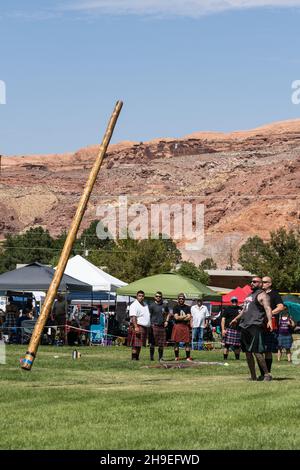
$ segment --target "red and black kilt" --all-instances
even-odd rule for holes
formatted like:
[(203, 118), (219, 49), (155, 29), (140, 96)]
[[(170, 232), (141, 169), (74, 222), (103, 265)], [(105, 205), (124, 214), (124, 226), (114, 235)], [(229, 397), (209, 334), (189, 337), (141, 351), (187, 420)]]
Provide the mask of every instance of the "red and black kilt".
[(127, 345), (133, 347), (133, 348), (138, 347), (146, 346), (147, 337), (148, 333), (148, 328), (140, 325), (138, 325), (139, 329), (139, 333), (135, 332), (133, 325), (130, 325), (128, 332), (128, 334)]
[(182, 323), (176, 323), (173, 327), (171, 340), (177, 343), (181, 342), (186, 343), (190, 343), (190, 329), (189, 325)]
[(239, 347), (241, 343), (241, 335), (240, 331), (231, 328), (227, 328), (226, 331), (226, 333), (224, 339), (224, 344), (227, 345)]
[(162, 326), (158, 325), (151, 325), (150, 333), (149, 337), (149, 341), (152, 346), (164, 347), (166, 342), (166, 331), (163, 325)]

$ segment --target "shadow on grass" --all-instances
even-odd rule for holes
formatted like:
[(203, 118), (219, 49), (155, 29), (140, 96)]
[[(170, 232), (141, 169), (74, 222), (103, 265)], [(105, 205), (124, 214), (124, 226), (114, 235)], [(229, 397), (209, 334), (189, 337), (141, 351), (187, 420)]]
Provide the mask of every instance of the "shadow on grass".
[(275, 378), (273, 377), (272, 381), (282, 381), (291, 380), (295, 380), (295, 378), (293, 377), (275, 377)]

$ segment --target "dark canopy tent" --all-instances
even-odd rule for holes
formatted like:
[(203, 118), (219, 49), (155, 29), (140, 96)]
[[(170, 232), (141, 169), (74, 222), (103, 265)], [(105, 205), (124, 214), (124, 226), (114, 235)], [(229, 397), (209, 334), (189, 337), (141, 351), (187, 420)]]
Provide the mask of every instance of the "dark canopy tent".
[[(0, 275), (0, 291), (6, 291), (10, 290), (21, 291), (47, 291), (53, 278), (55, 271), (53, 268), (43, 265), (37, 262), (34, 262), (24, 267), (10, 271)], [(71, 292), (76, 291), (92, 291), (92, 286), (65, 274), (64, 273), (58, 291), (67, 291)]]

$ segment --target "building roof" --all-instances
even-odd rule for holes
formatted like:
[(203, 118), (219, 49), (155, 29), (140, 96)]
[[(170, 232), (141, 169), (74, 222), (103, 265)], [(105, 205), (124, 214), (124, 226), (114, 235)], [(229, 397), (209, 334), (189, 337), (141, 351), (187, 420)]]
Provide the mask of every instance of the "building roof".
[(210, 276), (217, 276), (244, 277), (252, 277), (253, 275), (252, 273), (248, 271), (238, 270), (231, 270), (221, 269), (217, 269), (215, 270), (205, 270), (206, 273)]

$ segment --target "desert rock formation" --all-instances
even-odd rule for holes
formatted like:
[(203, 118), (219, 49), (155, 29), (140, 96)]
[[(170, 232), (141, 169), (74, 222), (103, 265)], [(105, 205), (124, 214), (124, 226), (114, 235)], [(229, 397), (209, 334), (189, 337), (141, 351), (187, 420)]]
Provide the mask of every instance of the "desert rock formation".
[[(228, 265), (231, 253), (236, 263), (239, 248), (249, 236), (256, 234), (266, 239), (271, 231), (280, 227), (295, 228), (300, 226), (300, 120), (281, 122), (248, 131), (239, 131), (228, 134), (211, 132), (200, 132), (176, 139), (167, 138), (144, 142), (123, 142), (110, 146), (81, 227), (86, 228), (92, 220), (96, 219), (96, 205), (114, 201), (120, 195), (128, 195), (128, 202), (141, 202), (148, 206), (155, 202), (182, 203), (202, 203), (205, 207), (205, 247), (199, 251), (186, 251), (184, 241), (177, 243), (183, 251), (184, 258), (199, 262), (204, 258), (212, 256), (221, 268)], [(97, 152), (97, 144), (67, 154), (20, 156), (2, 156), (0, 191), (0, 206), (1, 212), (0, 237), (4, 239), (5, 233), (17, 233), (39, 224), (48, 229), (52, 235), (58, 235), (63, 229), (67, 229), (75, 211), (80, 195)]]

